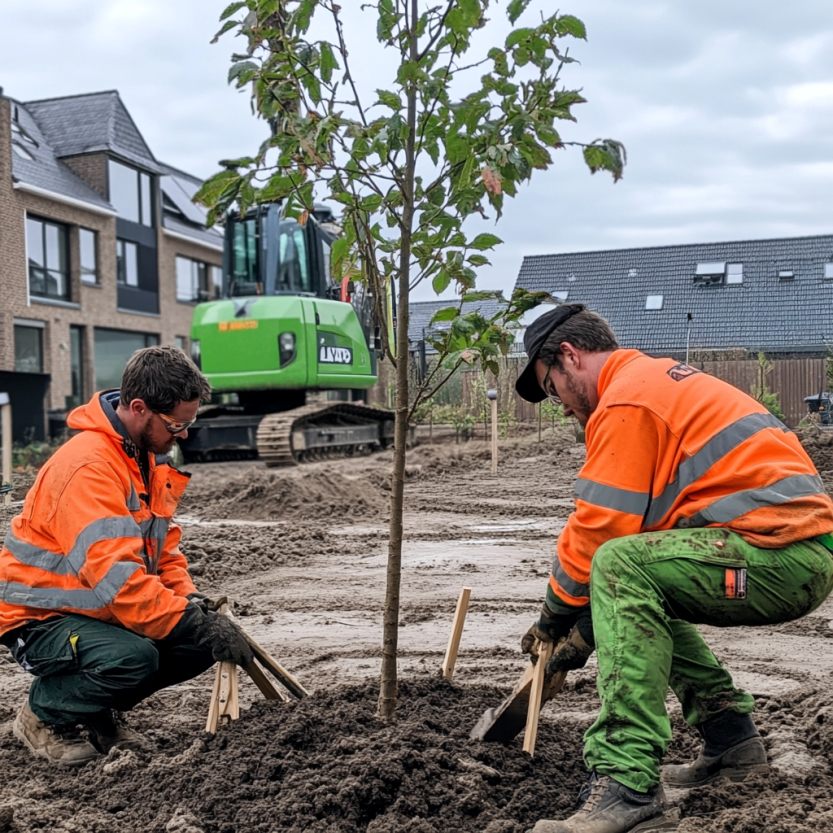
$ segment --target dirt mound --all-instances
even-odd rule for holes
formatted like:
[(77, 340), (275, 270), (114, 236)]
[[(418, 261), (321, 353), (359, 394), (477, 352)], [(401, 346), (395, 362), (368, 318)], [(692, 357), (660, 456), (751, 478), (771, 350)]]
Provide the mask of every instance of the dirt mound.
[(796, 429), (796, 433), (800, 441), (820, 473), (827, 473), (833, 477), (833, 430), (820, 428), (812, 425)]
[[(274, 471), (249, 465), (242, 473), (230, 467), (228, 476), (196, 478), (182, 503), (182, 512), (209, 519), (283, 520), (300, 518), (311, 519), (378, 516), (387, 510), (388, 500), (386, 491), (387, 479), (382, 472), (374, 471), (363, 474), (349, 474), (342, 468), (330, 471), (325, 469), (309, 470)], [(361, 472), (361, 463), (357, 461), (354, 470)]]
[[(132, 722), (150, 736), (158, 748), (153, 756), (116, 751), (76, 773), (59, 770), (31, 757), (12, 738), (0, 745), (0, 760), (11, 795), (0, 807), (0, 830), (18, 833), (44, 829), (69, 833), (285, 833), (467, 833), (523, 833), (540, 817), (559, 818), (570, 814), (584, 776), (580, 739), (588, 721), (574, 718), (594, 702), (591, 685), (565, 690), (544, 715), (534, 760), (521, 752), (520, 739), (509, 745), (477, 743), (468, 739), (468, 731), (484, 708), (495, 705), (506, 692), (486, 687), (460, 688), (434, 678), (402, 680), (397, 720), (385, 726), (374, 717), (378, 690), (375, 684), (338, 688), (292, 704), (258, 702), (212, 739), (175, 720), (154, 723), (154, 701), (140, 706)], [(692, 791), (682, 798), (680, 833), (758, 833), (765, 817), (767, 833), (806, 833), (833, 829), (833, 810), (828, 799), (833, 785), (833, 695), (828, 681), (780, 700), (759, 700), (758, 718), (773, 765), (772, 773), (740, 785), (716, 785)], [(697, 746), (692, 734), (677, 723), (669, 760), (687, 760)]]

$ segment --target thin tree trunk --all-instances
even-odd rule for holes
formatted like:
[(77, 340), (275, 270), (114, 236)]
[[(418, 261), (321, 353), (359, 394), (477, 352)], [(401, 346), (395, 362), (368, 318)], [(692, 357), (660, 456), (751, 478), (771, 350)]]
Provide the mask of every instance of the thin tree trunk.
[[(417, 104), (416, 87), (412, 81), (407, 92), (408, 137), (405, 150), (406, 158), (405, 180), (403, 184), (403, 231), (401, 240), (397, 314), (396, 349), (397, 353), (394, 463), (391, 484), (391, 509), (389, 529), (389, 545), (383, 631), (381, 678), (378, 712), (381, 720), (386, 721), (393, 717), (397, 698), (397, 657), (401, 575), (402, 540), (404, 501), (404, 481), (409, 405), (408, 350), (409, 296), (411, 241), (414, 212), (414, 187)], [(415, 62), (418, 58), (416, 30), (418, 18), (418, 0), (411, 0), (410, 31), (410, 58)]]

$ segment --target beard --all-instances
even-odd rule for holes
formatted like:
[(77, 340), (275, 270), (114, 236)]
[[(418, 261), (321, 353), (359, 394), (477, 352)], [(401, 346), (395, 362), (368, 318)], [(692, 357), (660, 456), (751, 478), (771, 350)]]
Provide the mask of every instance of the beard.
[(587, 394), (572, 374), (567, 374), (566, 386), (571, 395), (571, 397), (576, 404), (571, 408), (575, 417), (581, 426), (585, 427), (588, 420), (592, 412), (592, 408)]
[(160, 444), (159, 442), (152, 439), (151, 434), (150, 421), (142, 431), (140, 438), (140, 448), (145, 451), (155, 454), (168, 454), (176, 441), (174, 435), (169, 435), (170, 438), (164, 443)]

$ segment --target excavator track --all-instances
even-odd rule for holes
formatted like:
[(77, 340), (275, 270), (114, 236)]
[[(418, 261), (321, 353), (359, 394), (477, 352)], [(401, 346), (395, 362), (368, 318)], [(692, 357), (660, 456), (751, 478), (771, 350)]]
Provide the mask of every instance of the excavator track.
[(292, 465), (309, 460), (324, 459), (328, 457), (370, 453), (393, 444), (394, 430), (394, 412), (359, 404), (358, 403), (311, 404), (287, 411), (265, 416), (258, 425), (256, 438), (258, 455), (269, 467)]

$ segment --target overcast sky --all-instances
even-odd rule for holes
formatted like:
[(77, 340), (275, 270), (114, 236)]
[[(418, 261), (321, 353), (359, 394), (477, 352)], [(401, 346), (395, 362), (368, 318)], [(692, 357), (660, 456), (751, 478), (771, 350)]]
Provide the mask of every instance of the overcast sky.
[[(774, 0), (563, 0), (558, 7), (585, 20), (589, 41), (574, 43), (570, 52), (580, 60), (564, 79), (568, 87), (581, 87), (588, 103), (574, 109), (580, 121), (561, 135), (586, 140), (608, 135), (624, 142), (629, 153), (625, 178), (616, 185), (604, 174), (589, 175), (576, 151), (559, 152), (555, 166), (535, 178), (507, 208), (496, 232), (506, 241), (480, 275), (478, 287), (511, 290), (524, 254), (829, 233), (833, 182), (833, 32), (827, 3), (817, 0), (795, 0), (785, 5)], [(251, 153), (265, 135), (264, 126), (251, 117), (247, 97), (225, 83), (234, 40), (227, 36), (211, 46), (225, 0), (0, 0), (0, 84), (7, 95), (22, 101), (116, 88), (156, 158), (202, 177), (215, 173), (217, 160)], [(368, 47), (373, 31), (372, 12), (360, 12), (360, 0), (341, 0), (360, 77), (378, 87), (381, 66)], [(505, 26), (494, 23), (483, 34), (498, 43), (506, 36)], [(549, 8), (549, 0), (533, 0), (532, 7)], [(431, 298), (430, 288), (423, 287), (417, 298)], [(503, 2), (491, 15), (503, 18)]]

